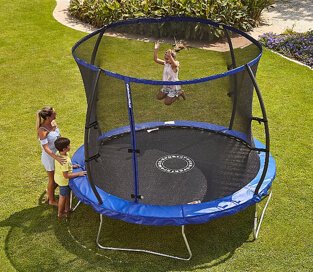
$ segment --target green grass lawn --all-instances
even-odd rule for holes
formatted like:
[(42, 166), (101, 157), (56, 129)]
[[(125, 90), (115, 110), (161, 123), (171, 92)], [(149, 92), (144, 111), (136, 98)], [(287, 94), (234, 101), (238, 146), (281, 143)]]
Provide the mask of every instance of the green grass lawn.
[[(55, 0), (13, 1), (2, 1), (0, 8), (0, 20), (2, 28), (0, 34), (0, 101), (1, 105), (0, 136), (1, 155), (0, 160), (0, 271), (182, 271), (312, 271), (313, 265), (312, 174), (312, 140), (313, 100), (312, 95), (313, 71), (286, 60), (266, 50), (260, 64), (257, 77), (267, 109), (271, 134), (271, 151), (277, 162), (277, 177), (273, 185), (273, 197), (266, 214), (258, 240), (252, 243), (252, 233), (254, 206), (235, 215), (200, 225), (187, 226), (186, 231), (194, 256), (190, 262), (183, 262), (145, 254), (101, 251), (96, 247), (95, 240), (99, 217), (90, 207), (81, 206), (68, 222), (58, 223), (56, 210), (40, 203), (47, 179), (40, 161), (40, 150), (35, 131), (35, 111), (47, 104), (53, 105), (58, 111), (57, 120), (63, 135), (71, 138), (73, 151), (83, 143), (86, 102), (80, 73), (71, 55), (71, 46), (85, 34), (62, 26), (52, 16)], [(171, 227), (150, 227), (134, 225), (106, 218), (101, 242), (114, 246), (135, 246), (184, 255), (185, 251), (179, 228)], [(255, 136), (262, 139), (263, 132), (261, 127), (256, 126)]]

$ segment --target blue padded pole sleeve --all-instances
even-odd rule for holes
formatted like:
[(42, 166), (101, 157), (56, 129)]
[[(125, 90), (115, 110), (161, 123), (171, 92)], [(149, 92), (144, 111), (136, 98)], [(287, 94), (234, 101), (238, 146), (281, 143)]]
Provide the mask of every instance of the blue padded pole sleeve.
[(128, 112), (130, 128), (131, 138), (131, 142), (132, 162), (133, 167), (134, 187), (134, 200), (137, 204), (139, 196), (138, 175), (138, 167), (137, 158), (136, 151), (137, 153), (136, 144), (136, 139), (135, 122), (133, 114), (133, 109), (131, 91), (130, 85), (129, 81), (125, 80), (126, 91), (127, 103)]

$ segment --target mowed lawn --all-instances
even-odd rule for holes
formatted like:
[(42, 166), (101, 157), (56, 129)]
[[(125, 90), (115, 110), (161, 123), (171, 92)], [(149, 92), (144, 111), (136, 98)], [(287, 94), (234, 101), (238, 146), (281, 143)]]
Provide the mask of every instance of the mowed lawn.
[[(313, 71), (284, 59), (266, 50), (262, 57), (257, 76), (268, 114), (271, 133), (271, 151), (277, 162), (277, 177), (273, 185), (273, 197), (266, 214), (258, 240), (252, 243), (252, 234), (254, 207), (232, 216), (215, 220), (206, 224), (187, 226), (186, 231), (194, 256), (190, 262), (183, 262), (145, 254), (101, 251), (96, 247), (95, 239), (99, 221), (98, 215), (89, 207), (81, 206), (68, 222), (58, 223), (56, 210), (40, 202), (47, 182), (46, 174), (40, 162), (40, 149), (35, 130), (35, 112), (46, 104), (54, 106), (58, 112), (57, 120), (63, 135), (71, 139), (73, 151), (83, 143), (86, 102), (81, 76), (71, 54), (73, 44), (86, 34), (64, 27), (53, 19), (52, 12), (55, 6), (55, 0), (13, 1), (2, 1), (0, 8), (0, 20), (2, 28), (0, 34), (0, 101), (1, 105), (0, 132), (0, 271), (190, 271), (313, 271), (312, 167)], [(112, 246), (130, 246), (158, 250), (180, 255), (186, 254), (179, 227), (149, 227), (133, 225), (105, 218), (102, 242)], [(255, 125), (255, 137), (262, 139), (263, 134), (262, 126)], [(254, 99), (256, 109), (259, 105)]]

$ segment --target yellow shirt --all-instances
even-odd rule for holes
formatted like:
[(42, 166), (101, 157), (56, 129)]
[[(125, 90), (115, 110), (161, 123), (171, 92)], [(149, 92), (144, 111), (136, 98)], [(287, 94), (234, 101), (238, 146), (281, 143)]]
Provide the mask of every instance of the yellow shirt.
[[(71, 173), (73, 169), (71, 160), (69, 154), (65, 155), (61, 155), (62, 157), (66, 159), (66, 161), (62, 166), (59, 162), (55, 161), (55, 176), (54, 174), (55, 182), (60, 186), (68, 186), (69, 182), (69, 179), (66, 179), (63, 174), (63, 172), (67, 172)], [(60, 155), (59, 152), (57, 152), (57, 155)]]

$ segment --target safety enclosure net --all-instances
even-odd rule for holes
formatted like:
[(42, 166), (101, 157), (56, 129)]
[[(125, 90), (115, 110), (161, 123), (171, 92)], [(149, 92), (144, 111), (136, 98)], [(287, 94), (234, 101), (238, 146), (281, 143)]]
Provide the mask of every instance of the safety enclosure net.
[[(252, 120), (252, 105), (254, 86), (250, 72), (255, 76), (261, 52), (261, 46), (247, 35), (233, 28), (202, 19), (177, 17), (150, 19), (138, 19), (114, 23), (99, 30), (77, 43), (73, 50), (73, 54), (81, 72), (85, 88), (88, 107), (86, 119), (85, 154), (89, 181), (94, 185), (113, 195), (127, 200), (158, 205), (173, 205), (209, 201), (232, 194), (250, 182), (258, 173), (260, 166), (258, 150), (255, 150), (251, 126)], [(154, 62), (154, 45), (157, 40), (160, 44), (157, 57), (164, 60), (164, 54), (169, 48), (176, 52), (176, 59), (179, 63), (179, 82), (162, 82), (163, 65)], [(180, 97), (169, 107), (155, 97), (164, 85), (175, 85), (184, 92), (186, 100)]]

